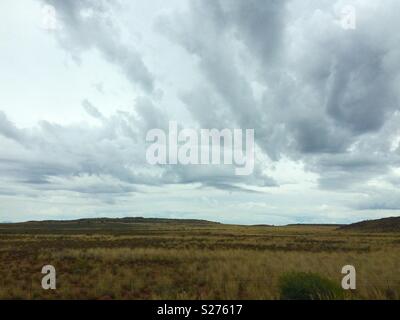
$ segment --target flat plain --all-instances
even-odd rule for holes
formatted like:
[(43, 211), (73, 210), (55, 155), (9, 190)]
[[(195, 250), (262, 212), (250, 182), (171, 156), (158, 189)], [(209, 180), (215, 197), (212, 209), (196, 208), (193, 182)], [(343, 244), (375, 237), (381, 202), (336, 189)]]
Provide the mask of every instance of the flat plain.
[[(340, 229), (336, 226), (312, 225), (300, 225), (280, 227), (266, 226), (247, 226), (227, 225), (197, 220), (180, 220), (127, 218), (123, 219), (86, 219), (60, 222), (52, 221), (11, 224), (0, 224), (0, 299), (280, 299), (279, 288), (279, 276), (290, 271), (316, 273), (340, 285), (342, 277), (341, 270), (344, 265), (354, 265), (357, 272), (357, 290), (345, 292), (346, 299), (400, 299), (400, 233), (359, 232)], [(57, 269), (57, 290), (43, 290), (41, 286), (41, 267), (51, 264)]]

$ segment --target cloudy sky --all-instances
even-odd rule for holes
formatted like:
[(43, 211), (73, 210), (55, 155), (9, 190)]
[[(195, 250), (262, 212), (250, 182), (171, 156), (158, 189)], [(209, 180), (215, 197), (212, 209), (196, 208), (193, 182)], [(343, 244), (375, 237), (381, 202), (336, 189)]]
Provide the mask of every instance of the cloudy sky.
[[(400, 2), (395, 0), (147, 0), (0, 0), (0, 221), (134, 216), (207, 219), (221, 222), (251, 224), (322, 223), (346, 223), (360, 220), (399, 215), (400, 209), (400, 32)], [(238, 128), (255, 130), (256, 166), (251, 176), (237, 176), (226, 166), (150, 166), (146, 161), (146, 133), (153, 128), (165, 128), (169, 121), (177, 121), (183, 128)], [(344, 23), (346, 8), (354, 9), (356, 20), (355, 30)]]

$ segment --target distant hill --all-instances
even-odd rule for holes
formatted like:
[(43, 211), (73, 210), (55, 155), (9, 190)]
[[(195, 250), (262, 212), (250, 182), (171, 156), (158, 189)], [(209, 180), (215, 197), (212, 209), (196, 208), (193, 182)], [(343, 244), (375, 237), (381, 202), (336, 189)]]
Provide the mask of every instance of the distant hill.
[(337, 227), (346, 226), (343, 224), (306, 224), (299, 223), (295, 224), (291, 224), (285, 225), (288, 227)]
[(146, 218), (142, 217), (128, 217), (124, 218), (89, 218), (73, 220), (55, 220), (31, 221), (16, 223), (0, 223), (0, 233), (13, 233), (17, 232), (30, 233), (53, 233), (58, 234), (65, 233), (69, 234), (90, 233), (129, 233), (133, 231), (138, 232), (142, 230), (156, 229), (159, 230), (184, 229), (188, 227), (193, 228), (206, 228), (221, 225), (218, 223), (205, 220), (187, 219)]
[(205, 220), (195, 219), (179, 219), (157, 218), (131, 217), (116, 218), (85, 218), (73, 220), (51, 220), (35, 221), (31, 221), (20, 223), (23, 224), (105, 224), (116, 223), (120, 224), (149, 223), (153, 224), (158, 223), (170, 223), (177, 224), (175, 223), (188, 224), (214, 224), (218, 223)]
[(400, 217), (389, 217), (391, 218), (386, 218), (375, 220), (368, 220), (343, 226), (338, 229), (339, 230), (349, 231), (372, 232), (400, 232)]
[[(221, 223), (197, 219), (179, 219), (157, 218), (132, 217), (118, 218), (107, 218), (85, 218), (73, 220), (54, 220), (32, 221), (13, 223), (0, 223), (0, 233), (15, 233), (17, 232), (34, 234), (35, 233), (43, 234), (48, 233), (60, 234), (101, 233), (113, 233), (130, 234), (133, 230), (137, 234), (142, 231), (155, 230), (184, 230), (188, 228), (199, 228), (204, 229), (228, 226)], [(278, 228), (305, 227), (314, 228), (329, 227), (339, 231), (372, 232), (400, 232), (400, 217), (393, 217), (376, 220), (368, 220), (347, 225), (333, 224), (292, 224), (278, 227), (273, 225), (261, 224), (242, 227), (255, 227)]]

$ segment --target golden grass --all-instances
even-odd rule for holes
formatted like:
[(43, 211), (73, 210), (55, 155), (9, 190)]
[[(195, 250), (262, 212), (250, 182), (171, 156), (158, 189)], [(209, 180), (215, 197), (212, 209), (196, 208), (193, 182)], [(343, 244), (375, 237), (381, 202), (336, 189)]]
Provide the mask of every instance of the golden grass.
[[(400, 236), (393, 234), (355, 234), (339, 232), (330, 227), (292, 227), (280, 228), (220, 226), (204, 228), (172, 228), (168, 230), (154, 229), (146, 233), (116, 235), (108, 234), (92, 234), (24, 235), (20, 234), (0, 235), (0, 298), (39, 299), (43, 298), (72, 299), (279, 299), (278, 280), (281, 274), (288, 271), (309, 271), (320, 274), (335, 281), (340, 285), (342, 265), (353, 264), (357, 271), (357, 290), (346, 295), (350, 299), (400, 299)], [(57, 291), (46, 291), (41, 288), (41, 266), (51, 264), (57, 268)]]

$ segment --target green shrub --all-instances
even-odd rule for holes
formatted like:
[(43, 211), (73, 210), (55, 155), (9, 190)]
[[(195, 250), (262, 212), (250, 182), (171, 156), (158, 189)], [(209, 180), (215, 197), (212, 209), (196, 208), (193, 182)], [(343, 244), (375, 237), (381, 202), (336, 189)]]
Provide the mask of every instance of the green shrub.
[(301, 272), (290, 272), (282, 275), (279, 280), (280, 298), (286, 300), (309, 300), (342, 299), (344, 298), (343, 291), (336, 283), (317, 274)]

